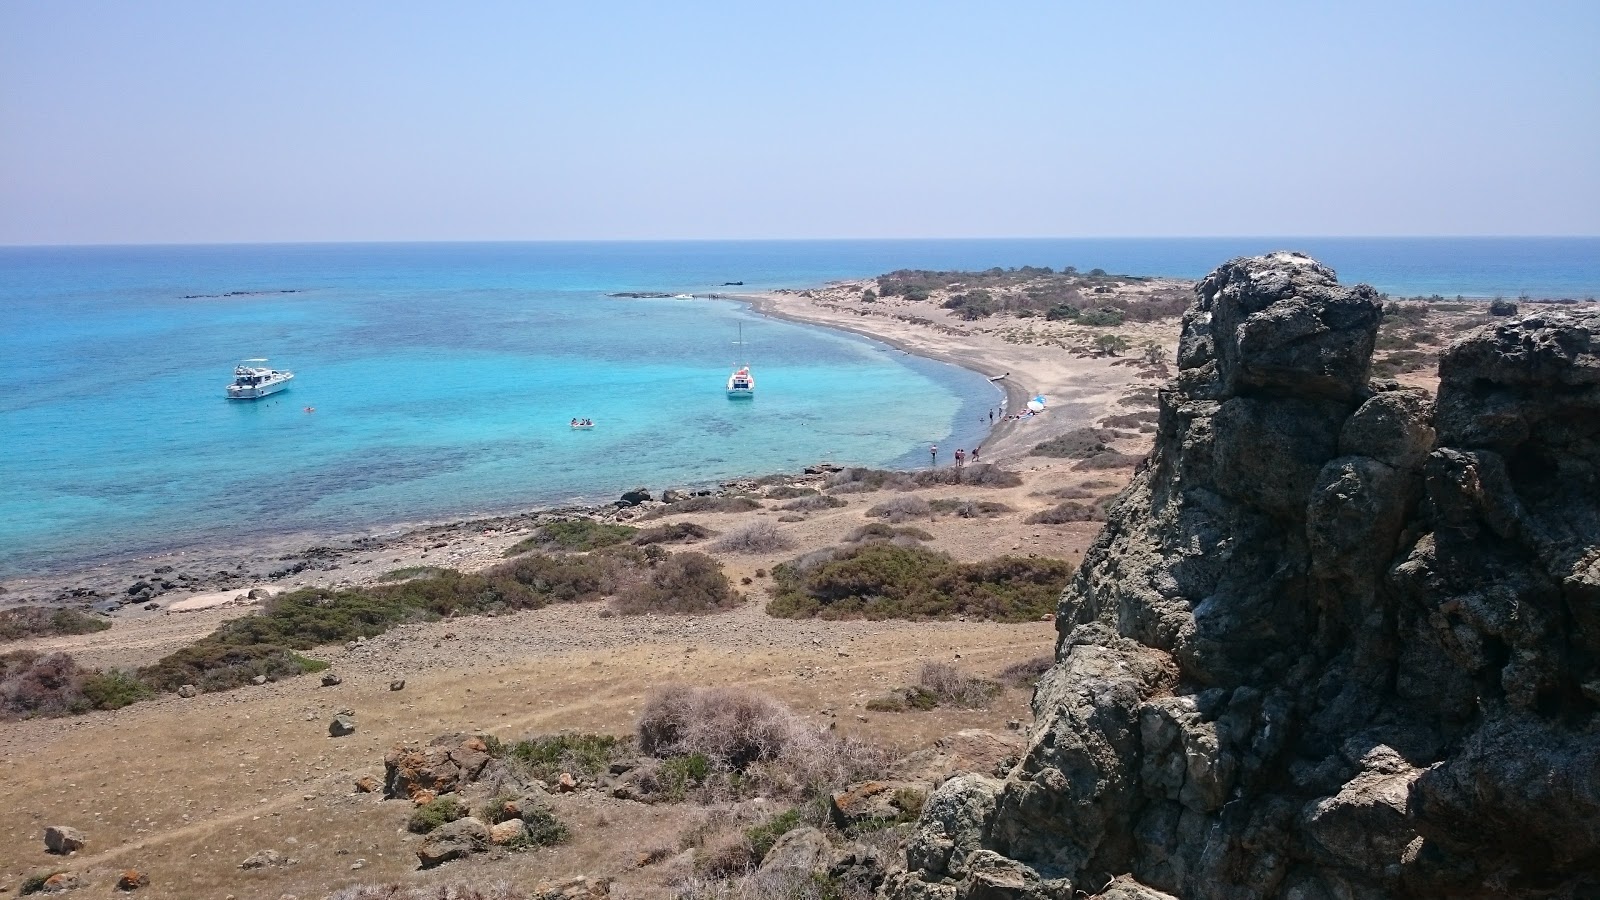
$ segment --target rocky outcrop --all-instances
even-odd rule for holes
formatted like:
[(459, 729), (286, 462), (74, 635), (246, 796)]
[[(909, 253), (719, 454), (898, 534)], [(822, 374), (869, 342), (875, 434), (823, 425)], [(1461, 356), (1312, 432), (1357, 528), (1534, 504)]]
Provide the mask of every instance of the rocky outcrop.
[(1162, 390), (1155, 450), (1121, 497), (1059, 606), (1057, 664), (1038, 684), (1027, 753), (1002, 782), (975, 775), (951, 780), (930, 798), (908, 846), (907, 871), (891, 873), (882, 896), (972, 898), (1163, 897), (1227, 900), (1411, 897), (1574, 897), (1600, 893), (1600, 314), (1530, 315), (1480, 328), (1443, 353), (1438, 398), (1366, 378), (1382, 307), (1371, 287), (1340, 287), (1331, 271), (1301, 254), (1231, 260), (1201, 282), (1183, 321), (1178, 376)]

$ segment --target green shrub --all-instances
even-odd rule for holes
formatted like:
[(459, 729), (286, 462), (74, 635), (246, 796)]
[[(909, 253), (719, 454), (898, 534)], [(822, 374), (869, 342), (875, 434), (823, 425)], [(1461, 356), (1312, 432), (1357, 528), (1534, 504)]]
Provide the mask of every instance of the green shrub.
[(719, 562), (705, 554), (692, 551), (674, 554), (654, 568), (648, 579), (628, 587), (613, 600), (612, 608), (622, 614), (665, 613), (679, 614), (715, 612), (733, 608), (743, 603), (744, 598), (734, 590)]
[(648, 519), (658, 518), (667, 515), (702, 512), (727, 513), (744, 512), (760, 509), (761, 505), (756, 499), (745, 496), (697, 496), (676, 502), (664, 507), (654, 508), (641, 518)]
[(622, 543), (633, 537), (640, 530), (631, 526), (603, 523), (581, 518), (547, 523), (539, 527), (534, 534), (504, 551), (508, 557), (538, 549), (574, 552), (584, 552)]
[(624, 749), (624, 743), (613, 735), (586, 733), (563, 733), (556, 735), (535, 737), (519, 741), (506, 748), (505, 755), (521, 765), (530, 776), (545, 781), (555, 781), (564, 771), (582, 777), (593, 777), (603, 772)]
[(794, 499), (800, 497), (815, 496), (819, 493), (816, 489), (786, 484), (782, 484), (769, 489), (766, 493), (767, 499), (782, 500)]
[(564, 842), (570, 838), (570, 829), (556, 817), (553, 811), (545, 807), (528, 804), (524, 810), (521, 818), (526, 828), (526, 835), (507, 845), (512, 850), (551, 846)]
[(786, 503), (780, 504), (777, 509), (784, 511), (802, 511), (807, 512), (846, 507), (848, 503), (832, 495), (818, 495), (801, 497)]
[(25, 878), (19, 888), (19, 895), (24, 896), (42, 892), (48, 879), (59, 874), (64, 874), (66, 870), (51, 870), (36, 873)]
[(1102, 308), (1081, 313), (1077, 318), (1078, 324), (1097, 327), (1113, 327), (1123, 325), (1125, 318), (1124, 312), (1118, 309), (1110, 308)]
[(914, 821), (919, 818), (927, 799), (927, 793), (908, 786), (897, 789), (891, 799), (891, 805), (900, 810), (902, 821)]
[(712, 770), (712, 762), (706, 755), (699, 753), (671, 757), (663, 761), (659, 770), (658, 778), (668, 796), (675, 800), (682, 800), (690, 788), (700, 786), (710, 777)]
[(155, 693), (150, 686), (130, 672), (115, 669), (107, 671), (98, 671), (84, 677), (81, 689), (84, 696), (95, 709), (119, 709), (133, 703), (153, 697)]
[(106, 630), (112, 627), (110, 621), (70, 608), (54, 608), (39, 606), (23, 606), (0, 611), (0, 640), (15, 640), (28, 637), (84, 634)]
[(676, 543), (700, 540), (715, 536), (716, 532), (694, 523), (682, 522), (652, 527), (641, 532), (632, 540), (635, 546), (643, 546), (668, 543)]
[(783, 835), (803, 825), (804, 821), (800, 808), (791, 808), (745, 831), (745, 837), (752, 851), (753, 858), (759, 863)]
[(1045, 318), (1050, 321), (1068, 321), (1076, 319), (1082, 311), (1074, 305), (1062, 303), (1052, 306), (1045, 312)]
[(437, 797), (415, 808), (407, 821), (407, 831), (418, 834), (427, 834), (444, 825), (468, 816), (468, 812), (456, 797), (448, 794)]
[(1108, 432), (1087, 428), (1079, 428), (1036, 445), (1029, 455), (1062, 458), (1085, 459), (1106, 452), (1115, 452), (1107, 442), (1113, 438)]
[(1053, 611), (1058, 597), (1072, 573), (1071, 563), (1055, 559), (1006, 557), (974, 563), (958, 563), (945, 554), (919, 547), (880, 542), (871, 542), (821, 554), (812, 554), (774, 568), (774, 597), (766, 609), (770, 615), (789, 618), (935, 618), (969, 616), (1006, 621), (1028, 621)]

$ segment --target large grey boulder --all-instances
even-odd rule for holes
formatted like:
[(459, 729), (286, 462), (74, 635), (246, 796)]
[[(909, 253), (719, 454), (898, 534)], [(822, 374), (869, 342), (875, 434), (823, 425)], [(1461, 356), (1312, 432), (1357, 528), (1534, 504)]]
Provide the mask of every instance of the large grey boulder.
[(451, 860), (463, 858), (488, 849), (491, 839), (488, 827), (480, 820), (474, 817), (466, 817), (443, 825), (433, 830), (415, 851), (422, 869), (431, 868)]
[(1443, 353), (1438, 396), (1366, 380), (1382, 306), (1371, 287), (1340, 287), (1330, 269), (1296, 253), (1229, 261), (1201, 282), (1183, 320), (1177, 376), (1162, 389), (1154, 452), (1109, 511), (1110, 515), (1058, 606), (1057, 664), (1037, 685), (1028, 749), (1002, 782), (975, 776), (953, 779), (931, 797), (907, 845), (907, 871), (890, 873), (881, 894), (890, 898), (1179, 897), (1185, 900), (1600, 896), (1600, 319), (1600, 314), (1535, 314), (1482, 327)]

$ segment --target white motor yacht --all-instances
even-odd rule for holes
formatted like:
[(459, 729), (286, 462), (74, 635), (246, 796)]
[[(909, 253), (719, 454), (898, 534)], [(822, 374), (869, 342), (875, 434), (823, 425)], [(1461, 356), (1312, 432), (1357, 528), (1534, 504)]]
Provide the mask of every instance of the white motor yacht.
[[(755, 391), (755, 382), (748, 363), (739, 363), (728, 379), (726, 387), (727, 395), (730, 399), (753, 399)], [(735, 344), (742, 349), (744, 345), (742, 334), (742, 323), (739, 325), (739, 339)]]
[(263, 365), (269, 360), (262, 358), (243, 360), (234, 371), (234, 382), (227, 387), (227, 399), (256, 399), (276, 393), (286, 388), (294, 376), (292, 372), (271, 369)]

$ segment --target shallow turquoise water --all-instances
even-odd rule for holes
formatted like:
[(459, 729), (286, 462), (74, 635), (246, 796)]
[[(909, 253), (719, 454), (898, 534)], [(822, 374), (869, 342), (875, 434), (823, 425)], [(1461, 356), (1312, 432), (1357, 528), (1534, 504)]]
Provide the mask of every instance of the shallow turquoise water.
[[(0, 576), (56, 568), (91, 558), (265, 534), (336, 531), (568, 501), (607, 499), (636, 484), (658, 488), (796, 468), (818, 460), (886, 466), (920, 464), (931, 440), (948, 449), (977, 442), (999, 392), (978, 375), (906, 355), (862, 338), (760, 318), (731, 302), (609, 299), (612, 290), (706, 291), (738, 279), (749, 289), (803, 285), (902, 268), (981, 268), (1029, 264), (1196, 277), (1228, 257), (1286, 247), (1308, 250), (1354, 280), (1396, 293), (1584, 295), (1600, 292), (1600, 241), (1596, 240), (1235, 239), (227, 246), (0, 249)], [(221, 395), (235, 361), (256, 355), (298, 373), (292, 389), (265, 401), (229, 403)], [(722, 392), (741, 322), (761, 389), (755, 402), (728, 401)], [(584, 433), (566, 427), (572, 416), (591, 416), (599, 426)], [(296, 293), (189, 297), (282, 289)]]

